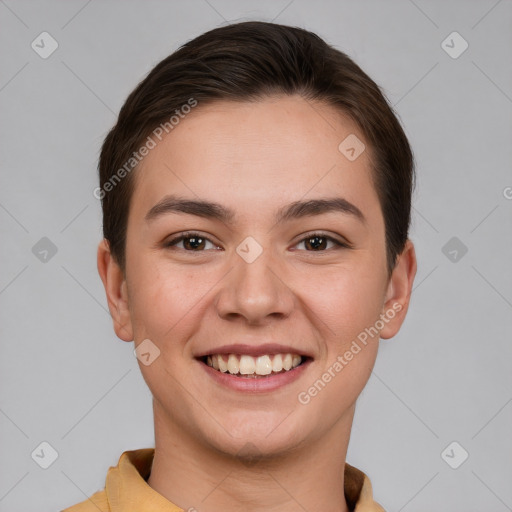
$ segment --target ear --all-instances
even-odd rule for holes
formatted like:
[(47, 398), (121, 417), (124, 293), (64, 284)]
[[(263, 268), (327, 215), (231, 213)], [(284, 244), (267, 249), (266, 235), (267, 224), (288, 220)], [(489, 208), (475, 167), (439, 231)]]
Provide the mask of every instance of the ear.
[(104, 286), (107, 297), (108, 305), (113, 321), (114, 330), (119, 338), (124, 341), (133, 341), (133, 333), (128, 305), (128, 296), (124, 274), (115, 259), (111, 253), (108, 241), (105, 239), (98, 245), (97, 260), (98, 271)]
[(389, 339), (397, 334), (405, 318), (408, 308), (414, 280), (417, 268), (417, 263), (414, 246), (411, 240), (407, 240), (404, 249), (397, 259), (397, 261), (389, 280), (382, 312), (381, 317), (385, 324), (380, 333), (380, 337), (384, 339)]

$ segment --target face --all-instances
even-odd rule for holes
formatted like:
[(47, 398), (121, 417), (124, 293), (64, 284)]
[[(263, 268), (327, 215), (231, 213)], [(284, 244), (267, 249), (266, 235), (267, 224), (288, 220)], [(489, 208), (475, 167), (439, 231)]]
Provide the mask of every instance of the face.
[[(149, 347), (151, 364), (138, 363), (154, 398), (155, 414), (174, 430), (225, 453), (235, 454), (250, 442), (262, 453), (279, 454), (322, 438), (329, 431), (346, 429), (351, 423), (355, 401), (370, 376), (380, 338), (395, 335), (405, 315), (415, 267), (409, 263), (399, 263), (391, 280), (387, 275), (384, 220), (371, 177), (369, 147), (352, 162), (337, 147), (351, 133), (365, 141), (356, 125), (329, 106), (295, 97), (275, 97), (252, 103), (218, 102), (196, 108), (146, 156), (136, 173), (127, 231), (125, 275), (120, 274), (114, 262), (100, 263), (118, 336)], [(100, 261), (108, 261), (105, 248)]]

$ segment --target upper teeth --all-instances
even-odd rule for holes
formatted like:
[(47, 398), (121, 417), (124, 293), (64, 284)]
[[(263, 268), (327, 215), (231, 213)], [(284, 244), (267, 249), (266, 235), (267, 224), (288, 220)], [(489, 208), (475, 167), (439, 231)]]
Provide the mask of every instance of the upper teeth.
[(283, 369), (287, 371), (298, 366), (302, 360), (300, 355), (288, 353), (287, 354), (265, 355), (257, 357), (253, 357), (249, 355), (243, 355), (239, 356), (234, 354), (225, 355), (217, 354), (211, 355), (207, 357), (207, 364), (215, 369), (225, 373), (247, 375), (268, 375), (274, 372), (281, 372)]

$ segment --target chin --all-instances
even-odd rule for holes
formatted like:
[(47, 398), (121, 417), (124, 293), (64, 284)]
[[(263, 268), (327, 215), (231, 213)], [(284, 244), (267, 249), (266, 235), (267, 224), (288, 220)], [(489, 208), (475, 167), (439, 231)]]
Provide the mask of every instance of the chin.
[(206, 426), (204, 431), (208, 433), (205, 437), (206, 443), (216, 450), (232, 457), (239, 457), (242, 461), (246, 458), (250, 461), (263, 457), (268, 458), (279, 457), (294, 450), (304, 442), (307, 430), (306, 422), (297, 422), (297, 418), (292, 418), (296, 412), (287, 411), (282, 413), (270, 412), (265, 413), (259, 412), (253, 412), (246, 414), (239, 412), (230, 419), (223, 418), (222, 426), (217, 424)]

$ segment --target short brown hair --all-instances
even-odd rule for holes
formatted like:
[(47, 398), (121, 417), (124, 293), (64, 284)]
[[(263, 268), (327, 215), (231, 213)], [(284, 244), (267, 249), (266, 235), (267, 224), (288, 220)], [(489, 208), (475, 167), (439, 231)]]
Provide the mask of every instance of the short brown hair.
[(354, 121), (363, 133), (372, 155), (372, 176), (383, 214), (386, 234), (387, 265), (390, 274), (407, 241), (410, 219), (412, 190), (414, 186), (414, 158), (406, 136), (396, 116), (376, 83), (345, 54), (329, 45), (314, 33), (299, 28), (264, 22), (242, 22), (213, 29), (188, 42), (157, 65), (129, 96), (121, 109), (117, 122), (104, 140), (99, 161), (99, 175), (103, 214), (103, 233), (117, 262), (124, 271), (127, 223), (131, 197), (133, 193), (133, 176), (129, 171), (138, 165), (133, 156), (156, 128), (193, 101), (201, 105), (219, 100), (254, 101), (276, 94), (297, 94), (309, 100), (321, 101), (338, 109)]

